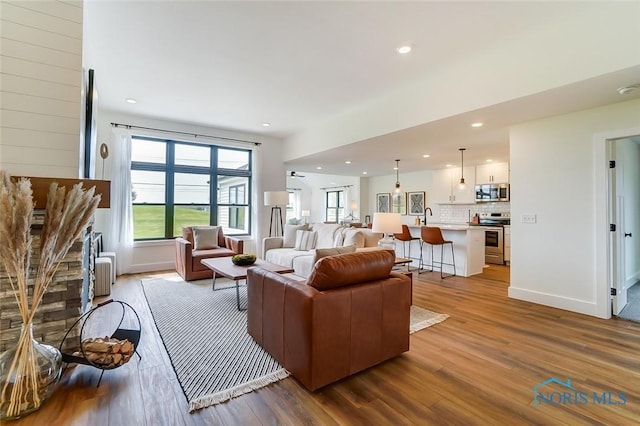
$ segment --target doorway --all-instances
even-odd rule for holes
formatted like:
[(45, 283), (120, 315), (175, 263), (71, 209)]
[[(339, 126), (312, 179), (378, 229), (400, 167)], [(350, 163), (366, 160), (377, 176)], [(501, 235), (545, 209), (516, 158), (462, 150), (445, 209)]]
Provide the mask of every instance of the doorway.
[(611, 313), (615, 316), (640, 322), (640, 253), (640, 135), (628, 137), (608, 140), (609, 160), (616, 162), (610, 164), (608, 184), (609, 188), (608, 209), (609, 223), (616, 227), (610, 231), (609, 250), (609, 277), (612, 289), (611, 304)]

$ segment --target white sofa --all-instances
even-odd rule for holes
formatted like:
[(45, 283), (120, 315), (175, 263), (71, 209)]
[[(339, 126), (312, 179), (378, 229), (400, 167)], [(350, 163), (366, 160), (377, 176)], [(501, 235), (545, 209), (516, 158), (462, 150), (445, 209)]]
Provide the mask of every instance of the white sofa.
[[(294, 269), (294, 274), (306, 279), (310, 274), (319, 254), (324, 255), (345, 253), (351, 251), (362, 251), (378, 249), (377, 243), (383, 234), (373, 232), (369, 229), (348, 227), (336, 224), (288, 225), (285, 228), (283, 237), (268, 237), (263, 239), (262, 246), (262, 255), (266, 261)], [(300, 250), (295, 248), (297, 231), (308, 231), (315, 231), (317, 238), (314, 247), (308, 250)], [(322, 250), (317, 253), (316, 249), (336, 249), (334, 250)]]

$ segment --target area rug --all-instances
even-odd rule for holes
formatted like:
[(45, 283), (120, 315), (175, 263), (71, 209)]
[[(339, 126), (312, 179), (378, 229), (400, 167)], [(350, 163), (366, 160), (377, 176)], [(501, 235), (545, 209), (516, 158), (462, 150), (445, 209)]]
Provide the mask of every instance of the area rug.
[(423, 329), (432, 326), (445, 320), (450, 316), (447, 314), (441, 314), (434, 312), (428, 310), (414, 305), (412, 305), (410, 315), (410, 334), (412, 334)]
[[(255, 342), (246, 331), (246, 312), (236, 310), (236, 290), (211, 291), (211, 280), (187, 282), (177, 277), (142, 280), (142, 286), (155, 322), (189, 406), (190, 412), (225, 401), (260, 388), (289, 376), (288, 372)], [(216, 289), (233, 284), (231, 280), (217, 279)], [(241, 303), (246, 306), (246, 292), (243, 287)]]
[[(142, 286), (159, 333), (189, 405), (190, 412), (223, 402), (273, 383), (289, 376), (288, 372), (253, 340), (246, 331), (246, 312), (237, 310), (234, 283), (226, 279), (217, 279), (216, 288), (232, 287), (227, 290), (211, 291), (211, 280), (186, 282), (176, 275), (167, 277), (142, 280)], [(416, 306), (411, 306), (410, 334), (445, 320), (449, 315), (436, 313)], [(241, 305), (246, 306), (246, 289), (243, 285), (241, 289)]]

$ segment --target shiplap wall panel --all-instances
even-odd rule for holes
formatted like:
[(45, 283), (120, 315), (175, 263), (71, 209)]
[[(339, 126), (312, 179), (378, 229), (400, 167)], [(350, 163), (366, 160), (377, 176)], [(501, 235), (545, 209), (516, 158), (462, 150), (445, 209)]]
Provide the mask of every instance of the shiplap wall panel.
[[(64, 35), (80, 39), (82, 39), (82, 16), (79, 21), (57, 16), (56, 15), (64, 15), (64, 11), (72, 11), (79, 8), (65, 3), (55, 1), (47, 2), (31, 2), (27, 1), (13, 2), (9, 2), (3, 1), (0, 5), (0, 15), (3, 20), (24, 25), (28, 27), (32, 27), (58, 34)], [(60, 10), (54, 16), (51, 12), (52, 6), (58, 7), (59, 4)], [(45, 10), (44, 12), (37, 9), (38, 6), (43, 6)], [(80, 16), (83, 10), (80, 7)]]
[(75, 142), (70, 140), (70, 138), (75, 138), (75, 135), (70, 135), (63, 133), (55, 133), (32, 130), (8, 128), (4, 127), (0, 130), (0, 140), (3, 140), (7, 145), (12, 146), (34, 147), (35, 148), (45, 146), (52, 149), (61, 150), (68, 150), (69, 144)]
[(73, 85), (68, 85), (33, 79), (20, 76), (3, 74), (3, 92), (8, 91), (15, 93), (51, 99), (57, 99), (63, 101), (79, 102), (81, 94), (79, 84)]
[[(50, 115), (8, 110), (2, 110), (2, 127), (18, 129), (33, 130), (37, 130), (43, 132), (60, 133), (79, 136), (80, 120), (80, 111), (77, 118), (69, 118)], [(77, 139), (73, 145), (78, 145)]]
[(3, 55), (0, 65), (0, 71), (4, 74), (21, 76), (44, 81), (48, 81), (56, 83), (65, 84), (78, 87), (78, 91), (81, 85), (82, 69), (73, 70), (68, 68), (63, 68), (40, 63), (27, 61), (9, 57)]
[(64, 52), (59, 50), (54, 50), (48, 47), (44, 47), (4, 38), (2, 40), (2, 56), (19, 59), (32, 62), (41, 63), (58, 67), (77, 70), (82, 68), (82, 55)]
[(33, 113), (49, 115), (74, 119), (78, 116), (78, 103), (76, 102), (53, 99), (14, 93), (1, 91), (0, 93), (2, 97), (2, 109), (12, 111)]
[(0, 6), (0, 42), (2, 46), (0, 54), (0, 115), (0, 166), (11, 173), (38, 176), (61, 177), (79, 177), (80, 163), (82, 72), (82, 1), (1, 1)]
[(0, 30), (0, 37), (11, 40), (19, 40), (25, 43), (48, 48), (53, 49), (57, 51), (75, 54), (82, 49), (82, 39), (54, 33), (29, 26), (8, 21), (4, 21)]

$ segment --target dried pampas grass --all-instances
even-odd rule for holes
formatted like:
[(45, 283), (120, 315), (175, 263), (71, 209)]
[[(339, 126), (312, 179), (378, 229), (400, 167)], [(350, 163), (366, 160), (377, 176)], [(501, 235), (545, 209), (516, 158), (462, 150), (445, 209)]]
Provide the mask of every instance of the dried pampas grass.
[(38, 269), (33, 280), (33, 291), (30, 298), (28, 289), (31, 247), (31, 228), (34, 207), (30, 180), (23, 178), (13, 182), (8, 174), (0, 170), (0, 257), (18, 305), (23, 324), (15, 356), (9, 370), (9, 377), (15, 376), (14, 383), (2, 383), (2, 391), (0, 401), (3, 413), (10, 417), (15, 417), (24, 411), (23, 407), (30, 406), (39, 407), (41, 403), (37, 373), (36, 359), (31, 341), (31, 324), (37, 309), (60, 264), (73, 244), (80, 236), (91, 220), (100, 200), (100, 195), (94, 195), (95, 187), (85, 191), (80, 184), (76, 184), (68, 193), (64, 187), (58, 188), (57, 182), (52, 183), (49, 190), (41, 238), (41, 245)]

